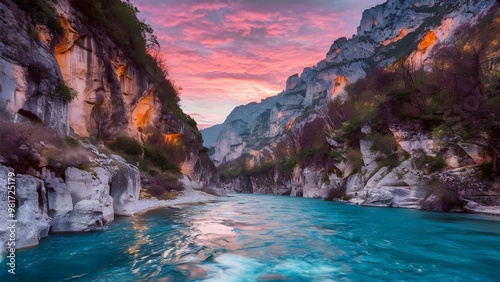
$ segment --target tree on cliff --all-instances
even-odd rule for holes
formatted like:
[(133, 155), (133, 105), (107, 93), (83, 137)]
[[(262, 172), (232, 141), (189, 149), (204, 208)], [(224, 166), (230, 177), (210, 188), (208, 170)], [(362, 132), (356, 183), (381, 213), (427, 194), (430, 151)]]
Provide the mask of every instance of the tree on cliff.
[(92, 108), (91, 113), (91, 118), (92, 122), (91, 126), (92, 134), (98, 141), (106, 140), (114, 135), (114, 128), (111, 116), (112, 116), (112, 111), (109, 105), (96, 105)]
[(472, 28), (467, 24), (456, 31), (456, 40), (453, 46), (442, 48), (437, 57), (435, 74), (447, 94), (449, 103), (444, 105), (445, 117), (442, 126), (465, 142), (471, 143), (484, 148), (492, 157), (491, 175), (498, 175), (498, 163), (500, 156), (500, 103), (500, 73), (498, 69), (498, 51), (500, 47), (500, 42), (496, 39), (500, 31), (500, 26), (495, 23), (496, 19), (484, 20), (477, 28)]

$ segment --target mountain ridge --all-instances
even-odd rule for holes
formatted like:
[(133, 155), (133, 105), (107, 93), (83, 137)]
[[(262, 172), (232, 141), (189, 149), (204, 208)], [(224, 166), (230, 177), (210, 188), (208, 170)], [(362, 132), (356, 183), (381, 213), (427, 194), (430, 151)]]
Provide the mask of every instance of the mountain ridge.
[[(233, 189), (238, 192), (265, 193), (324, 198), (343, 198), (359, 204), (442, 210), (451, 210), (444, 202), (453, 202), (461, 209), (483, 192), (475, 188), (461, 190), (456, 187), (482, 187), (493, 200), (481, 204), (493, 206), (499, 204), (498, 180), (484, 181), (473, 175), (480, 166), (496, 166), (498, 155), (495, 140), (492, 146), (454, 136), (438, 137), (436, 125), (450, 123), (448, 115), (454, 115), (465, 124), (469, 121), (463, 117), (477, 114), (476, 105), (487, 112), (490, 106), (481, 104), (485, 100), (495, 104), (496, 89), (486, 95), (485, 88), (494, 89), (496, 84), (495, 71), (498, 67), (494, 43), (487, 61), (491, 63), (488, 80), (466, 76), (454, 83), (465, 83), (456, 91), (450, 91), (446, 83), (435, 83), (425, 74), (434, 71), (434, 75), (446, 76), (446, 72), (435, 73), (454, 64), (434, 66), (450, 56), (449, 45), (461, 46), (466, 57), (469, 44), (456, 39), (465, 34), (479, 34), (473, 27), (466, 32), (461, 31), (465, 26), (485, 20), (489, 30), (495, 30), (498, 5), (497, 1), (390, 1), (364, 11), (357, 34), (350, 39), (340, 38), (334, 41), (325, 58), (314, 67), (305, 69), (301, 74), (288, 77), (286, 90), (257, 104), (248, 105), (249, 116), (237, 114), (245, 111), (245, 106), (238, 107), (227, 121), (209, 155), (221, 172), (228, 189)], [(432, 111), (447, 101), (433, 102), (443, 93), (449, 94), (455, 92), (466, 96), (447, 103), (457, 103), (455, 109), (436, 110), (422, 117), (412, 116), (414, 112)], [(461, 98), (474, 103), (474, 111), (467, 105)], [(445, 187), (432, 192), (426, 191), (430, 187)], [(446, 194), (442, 189), (452, 189), (454, 193)], [(496, 36), (495, 32), (489, 31), (487, 36)], [(487, 136), (497, 135), (489, 129)], [(443, 199), (452, 194), (453, 200)], [(377, 89), (388, 91), (380, 94)], [(358, 116), (351, 117), (353, 110)]]

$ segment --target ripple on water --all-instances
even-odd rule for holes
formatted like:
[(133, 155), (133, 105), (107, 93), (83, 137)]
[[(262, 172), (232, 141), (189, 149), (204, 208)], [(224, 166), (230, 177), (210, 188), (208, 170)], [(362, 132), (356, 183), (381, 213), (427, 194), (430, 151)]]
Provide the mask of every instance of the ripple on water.
[[(418, 281), (499, 281), (500, 227), (498, 218), (474, 215), (429, 213), (420, 211), (360, 207), (310, 199), (271, 196), (237, 195), (228, 201), (188, 207), (181, 210), (159, 209), (131, 218), (119, 218), (104, 232), (85, 234), (56, 234), (41, 241), (39, 248), (19, 252), (17, 281), (89, 281), (362, 281), (385, 280)], [(9, 281), (4, 273), (0, 273), (0, 281)]]

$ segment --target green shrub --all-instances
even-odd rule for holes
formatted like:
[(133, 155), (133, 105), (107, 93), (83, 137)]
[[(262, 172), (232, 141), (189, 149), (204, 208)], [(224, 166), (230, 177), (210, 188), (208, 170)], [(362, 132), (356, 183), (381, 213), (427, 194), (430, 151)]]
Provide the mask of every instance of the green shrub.
[(57, 35), (62, 35), (65, 31), (61, 28), (59, 17), (55, 9), (45, 0), (13, 0), (21, 10), (25, 11), (31, 19), (31, 23), (33, 26), (38, 25), (43, 25), (48, 26), (49, 30)]
[(396, 140), (392, 134), (391, 133), (383, 134), (376, 132), (375, 132), (371, 134), (370, 138), (372, 142), (371, 151), (374, 152), (380, 152), (386, 155), (390, 155), (396, 151), (397, 149), (398, 144)]
[(228, 180), (233, 179), (238, 177), (243, 174), (242, 173), (243, 169), (239, 167), (230, 167), (220, 172), (220, 174), (222, 179), (224, 180)]
[(361, 154), (360, 150), (356, 150), (351, 148), (349, 148), (347, 152), (346, 157), (347, 161), (352, 164), (355, 169), (359, 171), (364, 165), (364, 162), (362, 158), (362, 154)]
[(276, 165), (276, 163), (271, 161), (272, 162), (267, 162), (257, 166), (255, 166), (249, 170), (245, 171), (243, 171), (243, 175), (248, 176), (254, 176), (266, 174), (270, 172), (275, 169)]
[(283, 168), (284, 172), (289, 173), (291, 173), (297, 164), (297, 156), (292, 156), (283, 161)]
[(65, 144), (66, 144), (71, 147), (74, 148), (78, 147), (79, 143), (77, 140), (69, 136), (65, 136), (67, 137), (64, 137), (64, 140)]
[(437, 157), (431, 158), (430, 157), (429, 166), (430, 164), (429, 168), (431, 173), (434, 172), (440, 171), (446, 167), (446, 162), (444, 158), (440, 155), (435, 156)]
[(178, 192), (185, 190), (183, 186), (178, 180), (178, 176), (167, 173), (165, 174), (156, 174), (151, 177), (148, 184), (143, 187), (146, 188), (141, 190), (141, 198), (147, 198), (154, 197), (161, 200), (170, 200), (174, 199), (178, 196)]
[(154, 166), (162, 170), (163, 171), (169, 171), (180, 172), (180, 168), (176, 165), (170, 162), (166, 156), (156, 148), (150, 145), (146, 145), (145, 147), (144, 145), (144, 159), (148, 161)]
[(345, 194), (342, 196), (342, 200), (347, 201), (349, 201), (354, 198), (354, 195), (350, 194)]
[(191, 127), (195, 129), (197, 128), (197, 122), (192, 118), (188, 115), (186, 115), (187, 124)]
[(493, 167), (493, 163), (491, 162), (489, 163), (484, 163), (478, 166), (480, 174), (481, 175), (479, 176), (484, 178), (490, 176), (492, 173)]
[(112, 150), (117, 152), (121, 152), (129, 156), (138, 156), (142, 155), (142, 147), (140, 143), (138, 141), (131, 137), (127, 136), (118, 136), (114, 142), (112, 142), (108, 143), (108, 147)]
[(70, 103), (73, 99), (77, 97), (78, 93), (73, 89), (69, 87), (63, 82), (59, 84), (58, 84), (56, 89), (57, 97), (61, 99), (63, 102)]
[(440, 155), (438, 155), (435, 157), (428, 156), (425, 152), (421, 151), (418, 156), (414, 159), (414, 164), (417, 169), (423, 169), (427, 167), (428, 168), (430, 173), (436, 172), (441, 170), (445, 168), (446, 166), (446, 162), (444, 158)]

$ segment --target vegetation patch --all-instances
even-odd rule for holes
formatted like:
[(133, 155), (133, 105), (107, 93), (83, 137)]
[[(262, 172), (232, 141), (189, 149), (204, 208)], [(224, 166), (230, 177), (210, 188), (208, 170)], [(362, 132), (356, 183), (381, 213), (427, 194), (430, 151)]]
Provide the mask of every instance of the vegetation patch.
[(137, 157), (142, 155), (143, 151), (143, 149), (140, 143), (135, 139), (129, 136), (127, 136), (121, 135), (123, 136), (119, 136), (113, 141), (108, 143), (107, 146), (112, 150), (116, 152), (120, 152), (126, 155), (131, 156), (135, 156)]
[(77, 97), (78, 93), (73, 89), (69, 87), (63, 82), (62, 82), (58, 84), (56, 88), (56, 92), (55, 96), (62, 100), (62, 101), (66, 103), (70, 103), (72, 101)]
[(182, 185), (178, 180), (178, 175), (167, 173), (163, 173), (150, 177), (149, 180), (143, 186), (144, 189), (141, 189), (140, 199), (156, 198), (160, 200), (172, 200), (177, 198), (184, 189)]
[[(48, 27), (50, 31), (57, 35), (62, 35), (64, 32), (60, 24), (59, 16), (56, 11), (47, 0), (12, 0), (19, 8), (27, 13), (31, 20), (32, 30), (34, 26), (39, 25), (44, 25)], [(35, 35), (38, 37), (38, 34)]]
[(414, 164), (417, 169), (422, 170), (428, 170), (429, 173), (432, 173), (440, 171), (446, 167), (446, 162), (442, 155), (437, 155), (434, 157), (428, 156), (425, 152), (421, 152), (419, 156), (414, 159)]
[(4, 157), (7, 165), (14, 167), (17, 173), (27, 173), (30, 168), (38, 169), (42, 167), (46, 167), (55, 172), (57, 176), (62, 176), (67, 167), (76, 167), (82, 169), (88, 169), (91, 165), (89, 154), (76, 140), (62, 137), (54, 130), (40, 124), (32, 125), (16, 123), (4, 120), (0, 120), (0, 151), (0, 156)]

